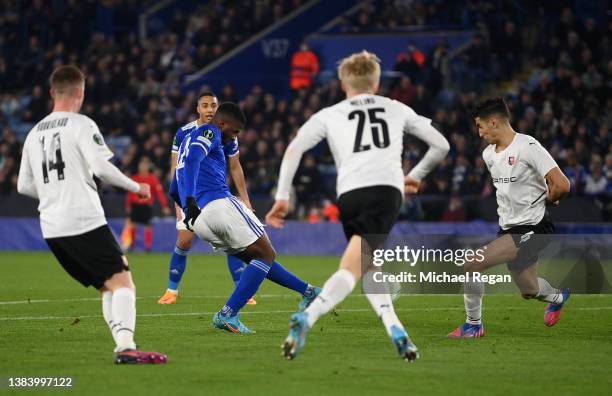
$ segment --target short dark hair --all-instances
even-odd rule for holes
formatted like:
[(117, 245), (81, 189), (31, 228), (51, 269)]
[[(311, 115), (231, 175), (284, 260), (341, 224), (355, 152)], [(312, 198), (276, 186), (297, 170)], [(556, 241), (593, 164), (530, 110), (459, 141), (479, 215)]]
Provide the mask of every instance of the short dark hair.
[(198, 95), (197, 102), (203, 97), (205, 97), (209, 96), (215, 98), (216, 98), (216, 96), (213, 92), (209, 91), (203, 91)]
[(65, 94), (68, 90), (73, 88), (81, 84), (85, 81), (85, 77), (81, 70), (77, 67), (73, 65), (64, 65), (55, 69), (51, 75), (50, 80), (50, 87), (54, 90), (60, 94)]
[(506, 119), (510, 119), (510, 112), (506, 102), (503, 98), (499, 97), (495, 97), (493, 98), (489, 98), (478, 103), (473, 110), (472, 117), (475, 118), (487, 119), (488, 118), (495, 115), (505, 117)]
[(238, 122), (243, 126), (246, 124), (246, 118), (244, 114), (238, 105), (232, 102), (224, 102), (218, 107), (216, 112), (214, 118), (229, 118)]

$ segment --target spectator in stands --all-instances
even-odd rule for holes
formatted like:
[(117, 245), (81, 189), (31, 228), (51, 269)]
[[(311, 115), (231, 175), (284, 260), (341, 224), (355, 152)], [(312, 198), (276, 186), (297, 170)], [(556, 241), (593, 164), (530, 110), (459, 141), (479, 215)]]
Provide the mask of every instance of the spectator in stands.
[(407, 195), (401, 208), (400, 207), (399, 220), (417, 221), (421, 221), (425, 218), (423, 209), (419, 199), (413, 195)]
[(8, 143), (0, 143), (0, 193), (7, 194), (16, 187), (13, 184), (12, 177), (15, 172), (16, 167), (15, 162), (15, 158), (10, 155), (10, 149)]
[(391, 98), (399, 101), (405, 104), (411, 106), (412, 102), (415, 92), (415, 90), (412, 84), (410, 77), (406, 76), (402, 76), (399, 83), (391, 92), (389, 96)]
[(406, 76), (410, 77), (411, 80), (417, 83), (422, 83), (424, 79), (424, 72), (426, 57), (424, 53), (416, 47), (415, 43), (411, 42), (407, 47), (406, 51), (401, 52), (397, 57), (394, 70), (399, 72)]
[(306, 155), (304, 158), (303, 163), (296, 173), (294, 185), (296, 192), (297, 200), (300, 205), (310, 205), (315, 202), (317, 202), (320, 197), (318, 192), (318, 188), (321, 184), (321, 180), (319, 172), (317, 168), (317, 163), (313, 155)]
[(324, 217), (328, 222), (333, 223), (339, 223), (340, 212), (338, 207), (331, 200), (327, 199), (323, 201), (322, 213)]
[(601, 163), (593, 164), (593, 168), (590, 173), (586, 176), (585, 181), (584, 193), (589, 196), (599, 196), (607, 193), (609, 189), (608, 186), (609, 181), (607, 179), (602, 173)]
[(428, 58), (428, 87), (435, 96), (444, 86), (444, 81), (448, 73), (448, 44), (445, 38), (441, 36), (436, 45), (431, 51)]
[(522, 38), (516, 27), (516, 24), (512, 21), (506, 21), (502, 31), (496, 41), (496, 44), (493, 48), (497, 54), (500, 60), (501, 70), (501, 77), (506, 80), (511, 79), (514, 74), (522, 68), (523, 58), (522, 60), (523, 47)]
[(566, 151), (566, 161), (567, 165), (563, 171), (570, 181), (571, 185), (571, 193), (581, 192), (583, 187), (584, 180), (586, 176), (586, 172), (583, 166), (578, 162), (575, 154), (572, 148)]
[(603, 172), (608, 181), (612, 181), (612, 153), (610, 153), (606, 155), (605, 164), (603, 168)]
[(460, 197), (455, 193), (454, 193), (449, 200), (448, 205), (444, 211), (442, 215), (442, 221), (449, 222), (461, 222), (466, 220), (466, 212), (462, 201)]
[(312, 85), (316, 76), (319, 72), (319, 60), (316, 54), (309, 48), (308, 44), (304, 42), (300, 46), (299, 50), (293, 54), (291, 61), (290, 86), (292, 90), (296, 91), (302, 89), (309, 89)]
[(322, 220), (321, 209), (319, 208), (315, 205), (309, 208), (307, 220), (308, 219), (309, 224), (316, 224), (321, 222)]
[(484, 86), (484, 83), (489, 79), (491, 65), (490, 50), (484, 38), (481, 34), (476, 34), (470, 46), (464, 53), (465, 60), (467, 67), (467, 88), (471, 91), (481, 92)]

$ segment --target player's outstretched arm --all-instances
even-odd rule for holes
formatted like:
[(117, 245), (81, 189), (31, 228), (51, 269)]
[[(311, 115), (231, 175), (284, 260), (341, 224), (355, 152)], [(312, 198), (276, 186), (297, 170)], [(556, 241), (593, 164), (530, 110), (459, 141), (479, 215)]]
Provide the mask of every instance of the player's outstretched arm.
[(421, 184), (421, 182), (422, 181), (413, 179), (410, 175), (406, 175), (404, 179), (404, 193), (407, 195), (417, 194)]
[(284, 219), (289, 211), (289, 200), (276, 200), (273, 206), (270, 210), (266, 215), (265, 220), (267, 224), (275, 228), (282, 228), (284, 225)]
[[(89, 163), (92, 169), (93, 173), (105, 183), (137, 194), (142, 198), (150, 198), (150, 189), (148, 185), (143, 183), (140, 184), (126, 176), (114, 165), (106, 159), (101, 157), (90, 159)], [(142, 186), (146, 186), (144, 190)]]
[(77, 136), (79, 149), (95, 175), (105, 183), (138, 194), (143, 198), (147, 198), (151, 195), (148, 186), (141, 193), (141, 185), (125, 175), (115, 166), (108, 161), (113, 157), (113, 154), (106, 144), (96, 124), (91, 119), (86, 119), (82, 125), (82, 129)]
[(558, 166), (556, 166), (547, 173), (545, 177), (548, 185), (548, 193), (545, 201), (549, 204), (556, 204), (562, 198), (569, 193), (571, 187), (569, 179), (566, 177)]
[(38, 199), (38, 195), (31, 166), (27, 152), (27, 148), (24, 143), (24, 148), (22, 152), (22, 157), (17, 183), (17, 189), (19, 193), (33, 198)]
[(417, 193), (421, 180), (428, 174), (443, 160), (450, 150), (450, 146), (446, 138), (435, 128), (431, 124), (431, 120), (424, 117), (419, 116), (411, 110), (412, 114), (406, 125), (406, 131), (428, 144), (429, 148), (425, 155), (409, 173), (405, 179), (405, 185), (406, 193)]
[(276, 228), (282, 227), (284, 223), (284, 219), (288, 213), (289, 207), (288, 203), (292, 182), (299, 165), (304, 152), (305, 152), (313, 147), (326, 137), (327, 130), (326, 125), (313, 116), (301, 127), (293, 141), (289, 145), (286, 150), (281, 164), (277, 190), (275, 198), (276, 202), (266, 216), (266, 223)]
[(245, 180), (244, 176), (244, 172), (239, 159), (239, 152), (234, 155), (229, 157), (229, 169), (232, 180), (238, 192), (239, 197), (242, 201), (249, 209), (253, 210), (248, 194)]

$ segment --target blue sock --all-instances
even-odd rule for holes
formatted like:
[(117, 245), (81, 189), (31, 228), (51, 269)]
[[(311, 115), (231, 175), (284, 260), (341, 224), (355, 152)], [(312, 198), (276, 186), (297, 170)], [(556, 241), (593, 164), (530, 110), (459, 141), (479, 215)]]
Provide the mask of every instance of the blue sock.
[(245, 268), (245, 263), (237, 257), (231, 255), (227, 255), (227, 262), (228, 268), (234, 283), (236, 287), (240, 279), (241, 275)]
[(170, 262), (169, 280), (168, 285), (168, 289), (173, 290), (178, 290), (179, 284), (184, 273), (186, 268), (187, 256), (190, 250), (184, 250), (179, 248), (175, 246)]
[(220, 312), (224, 316), (235, 316), (246, 303), (257, 291), (262, 282), (264, 281), (270, 269), (270, 265), (260, 260), (254, 259), (247, 266), (242, 273), (240, 281), (232, 294)]
[(290, 272), (279, 263), (276, 260), (271, 267), (267, 275), (267, 279), (277, 284), (295, 291), (302, 295), (306, 294), (309, 285), (296, 276)]

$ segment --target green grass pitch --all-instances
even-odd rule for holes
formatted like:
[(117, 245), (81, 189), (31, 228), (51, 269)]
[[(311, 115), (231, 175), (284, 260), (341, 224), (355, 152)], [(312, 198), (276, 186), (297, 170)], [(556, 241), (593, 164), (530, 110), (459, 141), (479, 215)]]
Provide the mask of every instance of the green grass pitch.
[[(301, 354), (292, 362), (280, 357), (280, 345), (287, 333), (287, 323), (299, 300), (296, 295), (266, 281), (257, 295), (258, 305), (245, 307), (241, 316), (247, 325), (258, 332), (254, 335), (236, 335), (212, 329), (211, 315), (222, 306), (231, 291), (232, 285), (223, 256), (194, 255), (190, 257), (177, 306), (159, 306), (156, 301), (166, 287), (168, 254), (131, 254), (129, 258), (138, 294), (137, 343), (145, 350), (159, 350), (170, 355), (167, 366), (116, 366), (112, 364), (112, 339), (103, 321), (97, 291), (80, 286), (67, 275), (49, 253), (0, 253), (0, 376), (70, 376), (74, 378), (73, 394), (169, 395), (173, 394), (308, 395), (475, 394), (569, 394), (610, 395), (612, 389), (612, 296), (573, 295), (557, 327), (544, 327), (542, 317), (544, 304), (536, 301), (524, 301), (517, 295), (492, 295), (485, 298), (486, 337), (479, 340), (449, 340), (444, 336), (464, 320), (462, 296), (402, 296), (396, 303), (397, 312), (420, 351), (422, 357), (415, 364), (407, 364), (399, 359), (383, 328), (358, 289), (337, 309), (337, 314), (324, 317), (315, 325)], [(330, 257), (281, 257), (281, 262), (308, 282), (321, 285), (336, 268), (338, 259)], [(13, 392), (5, 388), (0, 393)]]

